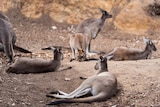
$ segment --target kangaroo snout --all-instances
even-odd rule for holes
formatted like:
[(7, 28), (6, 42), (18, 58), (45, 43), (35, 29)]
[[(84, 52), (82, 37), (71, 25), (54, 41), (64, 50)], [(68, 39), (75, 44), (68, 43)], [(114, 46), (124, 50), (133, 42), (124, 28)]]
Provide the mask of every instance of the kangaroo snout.
[(112, 15), (108, 15), (108, 18), (112, 18)]

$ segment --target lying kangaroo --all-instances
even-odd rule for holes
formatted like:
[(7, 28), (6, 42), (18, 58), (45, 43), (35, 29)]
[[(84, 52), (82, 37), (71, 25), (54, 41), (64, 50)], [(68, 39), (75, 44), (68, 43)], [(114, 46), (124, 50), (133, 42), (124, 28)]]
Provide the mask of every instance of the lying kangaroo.
[(157, 50), (155, 45), (154, 44), (151, 40), (147, 39), (144, 38), (144, 42), (146, 43), (146, 46), (144, 50), (141, 50), (133, 48), (121, 47), (117, 47), (112, 51), (108, 54), (104, 56), (107, 57), (108, 60), (114, 60), (118, 61), (123, 60), (134, 60), (147, 59), (151, 58), (152, 51), (156, 51)]
[(86, 48), (90, 53), (91, 54), (90, 50), (91, 46), (91, 40), (96, 38), (99, 33), (101, 30), (103, 26), (105, 21), (107, 18), (111, 18), (113, 16), (111, 15), (106, 11), (100, 8), (99, 8), (102, 14), (101, 18), (90, 18), (83, 21), (77, 26), (75, 33), (81, 33), (85, 34), (85, 33), (89, 35), (90, 36), (88, 42), (89, 40), (89, 43), (87, 47)]
[(0, 44), (1, 42), (0, 46), (0, 50), (1, 52), (5, 52), (7, 56), (9, 59), (8, 63), (9, 62), (10, 64), (13, 60), (14, 52), (13, 48), (19, 51), (26, 53), (31, 53), (31, 52), (20, 47), (15, 45), (16, 40), (16, 36), (15, 33), (12, 28), (12, 24), (9, 22), (7, 21), (10, 19), (6, 19), (9, 17), (2, 15), (4, 14), (0, 14)]
[[(22, 57), (16, 60), (15, 63), (12, 64), (7, 70), (8, 73), (12, 72), (13, 73), (21, 74), (36, 73), (42, 73), (55, 71), (59, 70), (59, 69), (61, 65), (61, 59), (63, 59), (63, 55), (60, 48), (57, 49), (53, 47), (49, 47), (47, 48), (43, 48), (43, 50), (53, 50), (54, 52), (54, 59), (49, 61), (42, 59), (34, 59), (30, 58)], [(67, 69), (69, 69), (68, 67)]]
[[(98, 101), (102, 101), (106, 100), (111, 97), (115, 95), (117, 92), (117, 80), (115, 75), (109, 72), (108, 71), (107, 63), (107, 59), (101, 56), (97, 64), (96, 62), (95, 69), (98, 70), (99, 68), (99, 72), (94, 76), (92, 76), (83, 81), (79, 87), (72, 92), (68, 94), (64, 92), (60, 91), (59, 90), (57, 94), (53, 94), (53, 93), (47, 95), (47, 97), (62, 98), (48, 104), (49, 105), (55, 105), (63, 103), (88, 103)], [(78, 97), (81, 97), (89, 94), (93, 95), (92, 96), (80, 98), (76, 98)]]

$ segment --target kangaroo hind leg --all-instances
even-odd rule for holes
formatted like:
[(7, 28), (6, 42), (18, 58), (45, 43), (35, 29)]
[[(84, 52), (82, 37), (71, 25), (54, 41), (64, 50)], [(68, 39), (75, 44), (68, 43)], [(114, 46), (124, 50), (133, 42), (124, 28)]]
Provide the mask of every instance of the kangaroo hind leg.
[(72, 58), (70, 59), (70, 63), (71, 62), (76, 59), (75, 56), (75, 49), (71, 48), (72, 54)]

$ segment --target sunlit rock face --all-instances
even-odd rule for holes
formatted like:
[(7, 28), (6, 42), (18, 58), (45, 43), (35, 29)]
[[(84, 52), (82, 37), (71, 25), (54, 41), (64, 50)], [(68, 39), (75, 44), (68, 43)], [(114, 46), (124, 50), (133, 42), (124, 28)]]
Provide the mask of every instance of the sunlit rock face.
[(130, 2), (125, 6), (123, 8), (120, 12), (116, 17), (114, 23), (115, 26), (120, 29), (130, 32), (141, 33), (151, 30), (159, 31), (160, 29), (160, 21), (158, 16), (152, 16), (148, 13), (149, 9), (148, 11), (148, 6), (153, 4), (154, 2), (154, 0), (133, 0)]
[[(40, 18), (43, 14), (47, 14), (55, 21), (60, 23), (75, 24), (77, 25), (78, 23), (87, 18), (96, 17), (98, 17), (97, 18), (101, 16), (101, 14), (98, 8), (101, 8), (106, 10), (113, 15), (113, 18), (109, 19), (108, 21), (114, 25), (116, 29), (118, 29), (122, 30), (126, 32), (135, 33), (143, 33), (151, 30), (154, 31), (160, 31), (160, 19), (158, 13), (160, 14), (160, 5), (159, 7), (160, 1), (158, 0), (1, 0), (0, 6), (0, 10), (4, 12), (6, 12), (11, 8), (15, 8), (20, 9), (20, 11), (23, 15), (27, 17), (37, 19), (35, 18)], [(155, 2), (159, 6), (154, 6)]]
[(17, 7), (20, 9), (21, 13), (27, 17), (34, 18), (38, 18), (42, 16), (44, 14), (49, 14), (50, 17), (54, 20), (61, 23), (65, 22), (66, 23), (72, 24), (76, 24), (80, 22), (82, 20), (91, 17), (100, 17), (101, 15), (101, 14), (98, 8), (101, 8), (107, 10), (108, 12), (112, 12), (112, 10), (115, 4), (123, 4), (120, 2), (128, 1), (126, 0), (87, 0), (2, 0), (2, 2), (0, 5), (0, 10), (5, 11), (12, 7)]

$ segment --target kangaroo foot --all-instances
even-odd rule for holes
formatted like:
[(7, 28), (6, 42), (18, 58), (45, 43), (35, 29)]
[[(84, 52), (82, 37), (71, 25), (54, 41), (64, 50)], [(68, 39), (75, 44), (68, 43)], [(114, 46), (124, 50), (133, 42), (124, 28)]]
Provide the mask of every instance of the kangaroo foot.
[(87, 79), (87, 77), (84, 77), (80, 76), (79, 78), (82, 80)]
[(97, 55), (97, 53), (87, 53), (87, 57), (90, 58)]
[(75, 58), (71, 58), (70, 61), (71, 63), (74, 59), (75, 61)]

